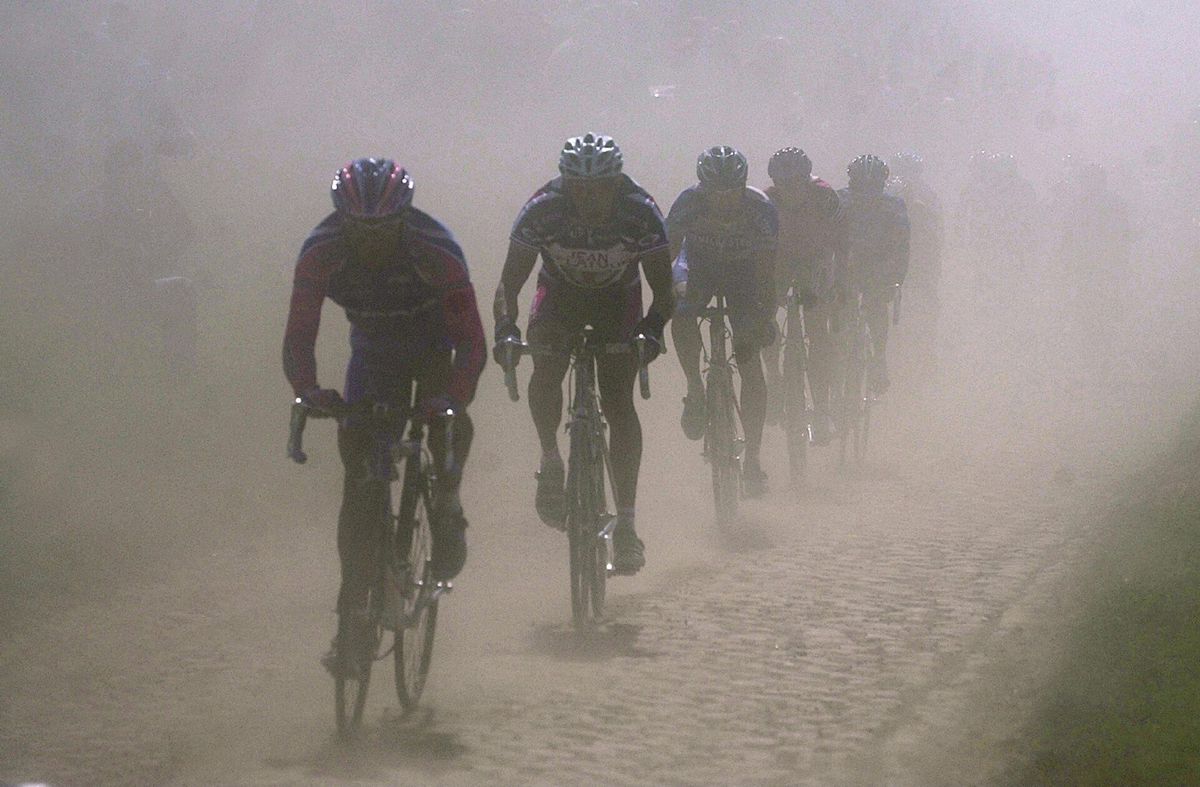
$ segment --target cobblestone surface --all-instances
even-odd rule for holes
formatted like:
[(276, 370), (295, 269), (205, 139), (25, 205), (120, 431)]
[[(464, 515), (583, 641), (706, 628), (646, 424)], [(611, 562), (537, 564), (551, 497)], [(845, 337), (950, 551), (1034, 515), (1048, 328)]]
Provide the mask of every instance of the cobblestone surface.
[[(514, 540), (509, 526), (472, 530), (473, 565), (446, 602), (426, 707), (410, 718), (398, 717), (386, 669), (375, 683), (364, 740), (346, 749), (331, 742), (331, 692), (313, 658), (331, 629), (326, 589), (333, 586), (330, 536), (325, 529), (260, 537), (251, 548), (217, 550), (198, 566), (78, 606), (41, 625), (26, 624), (3, 644), (0, 778), (78, 782), (177, 783), (714, 784), (930, 783), (927, 735), (954, 736), (952, 725), (994, 640), (1011, 630), (1012, 610), (1027, 607), (1031, 590), (1054, 580), (1079, 545), (1103, 500), (1104, 474), (1083, 472), (1072, 486), (1053, 484), (1053, 454), (965, 441), (912, 449), (898, 462), (896, 442), (861, 473), (841, 479), (817, 461), (814, 487), (798, 502), (784, 491), (745, 505), (736, 530), (718, 534), (709, 523), (708, 492), (699, 456), (673, 458), (694, 484), (646, 502), (642, 519), (663, 521), (660, 530), (643, 529), (652, 566), (636, 579), (613, 582), (609, 626), (583, 637), (567, 626), (566, 579), (538, 567), (565, 564), (561, 536), (540, 530), (528, 540)], [(520, 520), (529, 502), (524, 488), (493, 497), (491, 514)]]

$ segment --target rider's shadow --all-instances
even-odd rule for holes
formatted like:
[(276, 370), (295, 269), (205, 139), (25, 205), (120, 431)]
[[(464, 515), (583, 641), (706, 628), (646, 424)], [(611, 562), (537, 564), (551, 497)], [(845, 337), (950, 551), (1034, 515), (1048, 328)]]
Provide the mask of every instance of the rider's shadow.
[(536, 652), (562, 661), (583, 662), (605, 661), (618, 657), (650, 658), (658, 654), (639, 647), (637, 642), (641, 629), (640, 625), (624, 623), (608, 622), (580, 630), (569, 624), (542, 624), (534, 627), (530, 634), (531, 649)]
[[(469, 748), (460, 742), (457, 733), (437, 729), (433, 709), (420, 707), (408, 714), (389, 709), (376, 724), (366, 724), (356, 737), (348, 741), (334, 741), (324, 746), (305, 764), (309, 777), (333, 780), (386, 780), (398, 770), (414, 769), (432, 774), (454, 769), (456, 762), (470, 752)], [(285, 763), (273, 763), (282, 768)]]
[(776, 546), (775, 541), (768, 535), (768, 523), (748, 518), (739, 518), (736, 522), (723, 525), (718, 528), (715, 533), (716, 545), (723, 551), (735, 554), (742, 554), (768, 550)]

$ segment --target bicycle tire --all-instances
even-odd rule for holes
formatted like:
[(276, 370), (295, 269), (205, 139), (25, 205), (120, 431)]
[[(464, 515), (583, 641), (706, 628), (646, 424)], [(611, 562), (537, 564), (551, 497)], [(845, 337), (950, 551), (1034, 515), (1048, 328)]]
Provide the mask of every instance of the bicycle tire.
[(599, 418), (588, 429), (590, 438), (588, 449), (591, 487), (590, 504), (588, 520), (589, 526), (585, 532), (590, 543), (589, 572), (590, 582), (589, 595), (592, 622), (603, 619), (609, 561), (608, 542), (601, 534), (606, 521), (605, 467), (603, 439), (599, 431)]
[[(426, 682), (431, 662), (437, 619), (437, 600), (423, 600), (422, 595), (431, 591), (433, 587), (429, 569), (432, 546), (429, 512), (426, 507), (427, 495), (418, 493), (411, 519), (407, 526), (399, 529), (398, 538), (408, 541), (403, 564), (406, 568), (401, 572), (403, 611), (408, 620), (406, 625), (396, 631), (394, 643), (394, 668), (397, 697), (404, 710), (411, 711), (418, 704)], [(419, 604), (421, 608), (413, 615)], [(419, 461), (415, 458), (408, 461)]]
[(713, 482), (715, 517), (719, 525), (728, 525), (736, 518), (740, 485), (740, 470), (735, 443), (733, 418), (734, 414), (730, 388), (732, 383), (727, 374), (714, 371), (709, 374), (707, 389), (709, 424), (708, 446)]
[[(369, 690), (372, 667), (382, 634), (380, 625), (381, 597), (377, 589), (371, 588), (368, 599), (369, 623), (367, 628), (368, 640), (360, 643), (359, 653), (354, 654), (339, 653), (339, 659), (355, 658), (359, 659), (357, 680), (340, 675), (335, 678), (335, 710), (337, 731), (340, 738), (347, 739), (360, 727)], [(339, 615), (338, 648), (348, 639), (345, 632), (348, 624), (344, 616)]]
[(592, 485), (586, 465), (589, 463), (585, 425), (577, 414), (573, 419), (571, 427), (571, 449), (568, 462), (567, 493), (567, 528), (569, 547), (569, 568), (571, 592), (572, 619), (575, 626), (581, 628), (590, 625), (592, 578), (595, 569), (593, 560), (595, 551), (587, 534), (591, 529), (588, 525)]
[[(784, 411), (786, 440), (789, 459), (790, 480), (794, 488), (802, 485), (807, 471), (807, 455), (810, 433), (810, 418), (804, 386), (804, 378), (806, 366), (803, 339), (788, 335), (784, 344)], [(793, 326), (799, 323), (798, 311), (789, 309), (788, 318), (789, 335), (794, 331)]]

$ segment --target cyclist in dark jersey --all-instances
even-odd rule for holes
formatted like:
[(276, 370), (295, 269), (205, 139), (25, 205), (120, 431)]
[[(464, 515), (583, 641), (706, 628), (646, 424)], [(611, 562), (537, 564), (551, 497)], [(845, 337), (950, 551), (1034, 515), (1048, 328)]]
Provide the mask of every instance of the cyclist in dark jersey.
[[(838, 280), (838, 265), (843, 262), (838, 241), (842, 217), (840, 199), (829, 184), (812, 174), (812, 162), (805, 152), (795, 147), (784, 147), (772, 155), (767, 171), (773, 183), (765, 192), (779, 212), (780, 230), (775, 270), (778, 299), (782, 302), (793, 282), (798, 285), (797, 293), (802, 303), (808, 347), (807, 373), (814, 409), (813, 440), (816, 445), (826, 445), (831, 441), (832, 427), (829, 406), (836, 350), (831, 326)], [(777, 414), (781, 409), (783, 381), (780, 365), (780, 347), (778, 340), (763, 350), (770, 397)]]
[[(495, 302), (496, 341), (519, 336), (517, 299), (540, 254), (542, 261), (527, 329), (531, 344), (561, 350), (563, 355), (536, 354), (528, 391), (530, 409), (542, 449), (536, 496), (537, 513), (546, 524), (562, 528), (565, 517), (564, 465), (556, 439), (563, 406), (562, 382), (568, 369), (570, 344), (580, 329), (590, 324), (604, 342), (625, 342), (642, 333), (652, 340), (652, 357), (661, 351), (663, 329), (672, 312), (670, 261), (661, 212), (650, 195), (622, 171), (622, 154), (611, 137), (591, 133), (567, 140), (558, 160), (561, 175), (545, 184), (524, 204), (512, 228), (509, 248)], [(634, 354), (610, 354), (598, 360), (598, 384), (602, 409), (611, 429), (612, 476), (618, 516), (614, 534), (614, 571), (633, 574), (644, 565), (644, 547), (635, 530), (635, 503), (642, 446), (641, 426), (633, 403), (633, 386), (639, 363)], [(639, 263), (654, 299), (643, 317)]]
[(889, 306), (908, 271), (910, 230), (906, 206), (901, 198), (884, 192), (891, 170), (878, 156), (867, 154), (855, 158), (847, 167), (849, 186), (839, 192), (843, 207), (849, 297), (861, 295), (864, 315), (870, 328), (874, 352), (873, 364), (869, 372), (869, 385), (873, 394), (882, 395), (889, 386), (886, 358), (889, 321)]
[[(316, 227), (304, 243), (297, 263), (283, 350), (284, 371), (297, 396), (316, 407), (329, 407), (344, 401), (338, 391), (318, 386), (314, 347), (326, 296), (344, 309), (351, 326), (351, 356), (345, 382), (345, 402), (376, 401), (406, 406), (415, 380), (423, 418), (452, 407), (456, 414), (453, 449), (456, 469), (443, 475), (445, 505), (431, 523), (432, 543), (431, 573), (438, 580), (448, 580), (460, 571), (466, 559), (466, 522), (457, 494), (474, 430), (465, 409), (472, 399), (486, 358), (486, 345), (468, 269), (460, 247), (445, 226), (411, 205), (414, 184), (406, 171), (389, 159), (356, 159), (337, 172), (331, 188), (335, 210)], [(366, 621), (365, 603), (372, 570), (378, 513), (387, 494), (386, 484), (370, 476), (373, 436), (364, 425), (348, 418), (339, 428), (339, 447), (345, 470), (343, 499), (338, 524), (338, 545), (342, 574), (338, 611)], [(429, 443), (440, 464), (445, 457), (444, 432), (432, 428)]]
[(766, 412), (766, 385), (759, 351), (776, 338), (774, 261), (779, 225), (777, 210), (762, 191), (746, 186), (748, 166), (745, 156), (734, 148), (719, 145), (700, 154), (697, 165), (698, 184), (679, 194), (668, 215), (667, 225), (675, 260), (673, 273), (679, 304), (671, 332), (689, 388), (680, 422), (688, 439), (697, 440), (704, 435), (706, 420), (704, 386), (700, 370), (701, 338), (697, 315), (716, 294), (726, 296), (734, 354), (742, 382), (741, 411), (746, 441), (743, 477), (745, 494), (755, 497), (765, 492), (766, 475), (760, 466), (759, 453)]

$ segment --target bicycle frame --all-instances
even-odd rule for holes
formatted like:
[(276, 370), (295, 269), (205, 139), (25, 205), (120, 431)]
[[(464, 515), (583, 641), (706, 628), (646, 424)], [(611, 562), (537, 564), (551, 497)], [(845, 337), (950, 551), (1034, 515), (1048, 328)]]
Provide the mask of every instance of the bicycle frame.
[(784, 421), (792, 484), (797, 485), (803, 481), (807, 463), (807, 445), (813, 439), (812, 428), (812, 394), (808, 377), (808, 345), (801, 298), (794, 281), (789, 289), (785, 305), (786, 313), (781, 350), (783, 355), (784, 405)]
[(848, 451), (848, 447), (852, 445), (856, 459), (860, 464), (864, 459), (869, 433), (872, 398), (868, 389), (868, 372), (874, 352), (870, 329), (863, 307), (863, 296), (860, 292), (851, 305), (851, 330), (845, 350), (842, 379), (840, 385), (839, 422), (840, 442), (839, 465), (845, 467)]
[[(639, 360), (639, 383), (643, 398), (650, 394), (645, 358), (646, 336), (638, 335), (632, 343), (604, 343), (596, 338), (591, 326), (585, 326), (570, 349), (570, 372), (567, 397), (569, 404), (565, 428), (571, 437), (566, 480), (567, 516), (573, 620), (577, 627), (588, 626), (602, 617), (606, 580), (613, 571), (613, 534), (617, 518), (607, 510), (608, 499), (613, 473), (605, 433), (607, 426), (601, 410), (597, 384), (597, 359), (602, 355), (636, 352)], [(532, 347), (512, 338), (502, 341), (506, 385), (512, 400), (519, 399), (514, 362), (521, 354), (564, 355), (559, 349)]]
[(704, 453), (712, 468), (715, 512), (718, 523), (727, 524), (735, 518), (741, 486), (741, 466), (744, 437), (740, 436), (741, 413), (733, 383), (736, 364), (730, 357), (728, 345), (731, 334), (726, 322), (727, 309), (724, 296), (717, 296), (717, 306), (701, 309), (700, 317), (709, 321), (709, 347), (706, 351), (706, 390), (708, 422), (706, 427)]
[[(450, 582), (433, 582), (427, 575), (432, 540), (429, 529), (437, 504), (438, 471), (425, 439), (427, 425), (409, 417), (414, 407), (411, 400), (402, 408), (383, 403), (363, 403), (326, 409), (313, 407), (298, 399), (293, 403), (287, 451), (289, 457), (301, 465), (308, 460), (302, 446), (303, 431), (309, 416), (335, 418), (342, 422), (351, 418), (364, 419), (375, 441), (368, 464), (371, 477), (385, 485), (376, 550), (368, 585), (366, 629), (367, 641), (357, 643), (363, 650), (340, 651), (336, 658), (344, 665), (347, 659), (362, 659), (354, 698), (347, 695), (345, 678), (338, 673), (335, 682), (338, 730), (345, 737), (360, 724), (369, 684), (371, 662), (395, 654), (397, 695), (405, 708), (414, 708), (424, 687), (436, 624), (437, 601), (453, 588)], [(445, 470), (454, 465), (453, 438), (454, 411), (448, 409), (439, 414), (445, 427)], [(343, 647), (348, 624), (343, 613), (339, 613), (338, 648)], [(395, 631), (392, 647), (379, 652), (384, 630)], [(409, 423), (408, 437), (402, 436), (405, 423)], [(400, 484), (399, 496), (394, 494), (392, 486)], [(418, 516), (418, 506), (423, 506), (424, 516)]]

